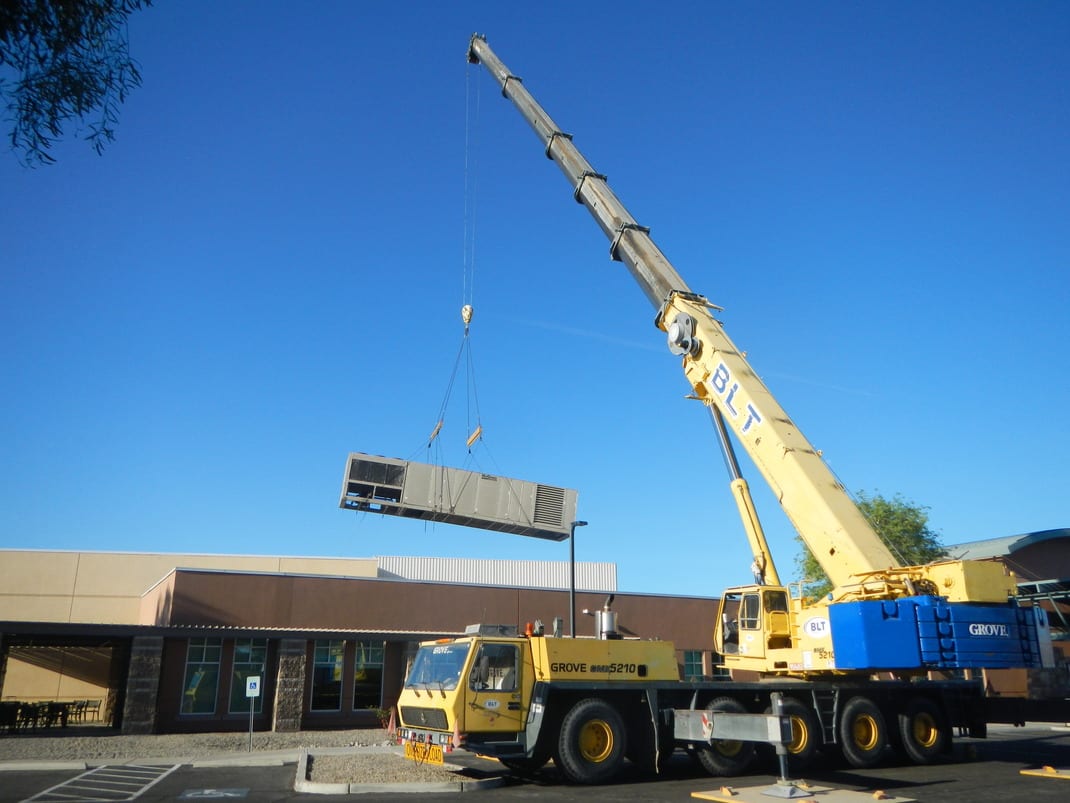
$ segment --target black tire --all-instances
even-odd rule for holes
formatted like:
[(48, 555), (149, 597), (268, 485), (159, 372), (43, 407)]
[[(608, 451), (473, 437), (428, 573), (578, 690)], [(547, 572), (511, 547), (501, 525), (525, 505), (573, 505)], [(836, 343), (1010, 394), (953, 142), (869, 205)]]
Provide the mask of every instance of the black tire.
[(606, 782), (618, 773), (624, 761), (626, 746), (626, 736), (622, 717), (610, 703), (598, 698), (579, 700), (564, 717), (560, 731), (557, 755), (557, 763), (564, 775), (572, 782), (582, 784), (594, 784)]
[(549, 760), (551, 756), (541, 751), (537, 750), (532, 756), (523, 758), (499, 758), (499, 762), (516, 775), (521, 776), (528, 776), (533, 774), (542, 768)]
[(947, 718), (939, 706), (929, 698), (919, 696), (910, 700), (903, 712), (898, 715), (898, 728), (902, 749), (909, 759), (917, 764), (928, 764), (949, 749), (951, 741), (951, 729)]
[(857, 696), (850, 699), (844, 707), (840, 719), (838, 733), (842, 752), (850, 765), (856, 768), (871, 768), (880, 762), (889, 743), (889, 734), (886, 721), (879, 707), (867, 697)]
[[(708, 774), (715, 776), (733, 776), (741, 774), (750, 766), (756, 755), (755, 744), (751, 742), (732, 740), (715, 739), (708, 745), (696, 745), (695, 756)], [(714, 699), (705, 709), (710, 712), (737, 713), (747, 713), (746, 708), (734, 698), (723, 697)]]
[[(791, 718), (792, 740), (786, 746), (789, 769), (796, 773), (809, 767), (822, 744), (823, 738), (816, 715), (810, 707), (798, 699), (787, 697), (783, 697), (783, 712)], [(772, 707), (765, 713), (772, 713)]]

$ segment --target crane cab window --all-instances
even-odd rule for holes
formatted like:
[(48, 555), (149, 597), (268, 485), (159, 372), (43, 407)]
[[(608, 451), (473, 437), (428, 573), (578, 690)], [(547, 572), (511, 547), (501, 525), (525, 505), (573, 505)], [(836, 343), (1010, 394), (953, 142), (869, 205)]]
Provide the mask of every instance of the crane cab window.
[(760, 599), (758, 593), (748, 593), (743, 595), (740, 607), (739, 618), (739, 625), (741, 629), (748, 630), (760, 629)]
[(505, 691), (515, 691), (517, 687), (519, 668), (519, 650), (515, 644), (485, 643), (480, 646), (470, 677), (470, 687), (474, 690)]
[(763, 599), (764, 607), (767, 612), (786, 612), (789, 610), (788, 603), (788, 599), (786, 590), (768, 590), (763, 592)]

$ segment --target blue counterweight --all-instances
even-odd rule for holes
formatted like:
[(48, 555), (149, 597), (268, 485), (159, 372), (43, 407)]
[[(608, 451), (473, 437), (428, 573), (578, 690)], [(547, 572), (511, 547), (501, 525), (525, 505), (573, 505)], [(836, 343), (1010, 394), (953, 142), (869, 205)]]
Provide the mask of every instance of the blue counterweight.
[(937, 596), (915, 596), (896, 599), (837, 603), (829, 607), (830, 626), (837, 670), (885, 670), (1038, 667), (1042, 665), (1040, 638), (1044, 612), (1038, 608), (1024, 608), (1013, 603), (997, 604), (950, 603)]

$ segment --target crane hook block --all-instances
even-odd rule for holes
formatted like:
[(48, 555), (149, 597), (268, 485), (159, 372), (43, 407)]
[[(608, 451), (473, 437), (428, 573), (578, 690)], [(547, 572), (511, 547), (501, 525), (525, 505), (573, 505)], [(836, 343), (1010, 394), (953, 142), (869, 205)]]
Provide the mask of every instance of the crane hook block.
[(467, 304), (462, 307), (461, 314), (462, 320), (466, 328), (468, 327), (473, 317), (474, 311), (473, 307)]

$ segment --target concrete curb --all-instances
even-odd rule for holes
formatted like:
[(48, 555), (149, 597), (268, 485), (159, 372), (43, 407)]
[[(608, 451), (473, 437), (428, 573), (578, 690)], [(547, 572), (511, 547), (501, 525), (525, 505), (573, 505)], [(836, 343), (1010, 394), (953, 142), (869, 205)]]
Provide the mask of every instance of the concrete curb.
[(308, 752), (303, 750), (298, 760), (294, 788), (297, 792), (305, 794), (349, 794), (351, 784), (346, 783), (322, 783), (307, 781), (308, 769)]
[(234, 753), (212, 758), (180, 756), (170, 756), (127, 758), (98, 758), (67, 761), (28, 759), (0, 761), (0, 773), (7, 771), (36, 771), (85, 770), (103, 766), (147, 765), (186, 765), (198, 768), (229, 766), (280, 766), (297, 761), (300, 756), (299, 749), (255, 753)]
[(279, 766), (298, 761), (302, 750), (295, 748), (281, 750), (238, 753), (233, 753), (213, 758), (205, 758), (187, 761), (186, 763), (196, 768), (226, 766), (244, 766), (248, 767), (265, 766)]
[(0, 762), (0, 772), (9, 771), (45, 771), (84, 770), (89, 769), (85, 761), (59, 761), (26, 759)]
[[(505, 782), (503, 777), (466, 780), (457, 782), (397, 783), (326, 783), (307, 781), (309, 751), (303, 750), (298, 760), (294, 788), (296, 792), (307, 794), (320, 794), (325, 795), (379, 793), (398, 794), (421, 793), (456, 793), (478, 791), (499, 787)], [(311, 752), (323, 755), (352, 753), (352, 748), (319, 748)], [(396, 749), (383, 748), (371, 752), (396, 753)], [(461, 771), (463, 767), (446, 763), (445, 768)]]

